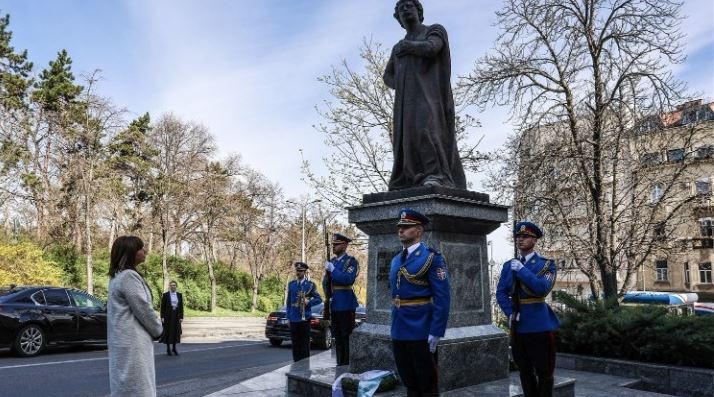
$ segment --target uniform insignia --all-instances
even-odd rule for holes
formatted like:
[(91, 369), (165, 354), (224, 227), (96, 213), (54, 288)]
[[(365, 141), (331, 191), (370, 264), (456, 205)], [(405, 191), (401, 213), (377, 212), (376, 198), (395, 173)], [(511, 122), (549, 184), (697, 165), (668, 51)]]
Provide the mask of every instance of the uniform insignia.
[(416, 251), (415, 254), (415, 256), (419, 256), (421, 252), (422, 251)]
[(526, 230), (526, 226), (524, 225), (522, 225), (519, 231), (520, 232), (525, 232)]
[(347, 273), (351, 273), (354, 272), (355, 269), (354, 266), (348, 266), (346, 270)]
[(400, 215), (400, 218), (405, 218), (406, 216), (406, 211), (402, 211)]
[(553, 281), (554, 277), (554, 274), (549, 271), (544, 274), (545, 278), (549, 281)]
[(445, 268), (444, 267), (440, 267), (436, 269), (436, 274), (438, 279), (442, 281), (446, 280), (448, 276), (447, 277), (447, 272)]

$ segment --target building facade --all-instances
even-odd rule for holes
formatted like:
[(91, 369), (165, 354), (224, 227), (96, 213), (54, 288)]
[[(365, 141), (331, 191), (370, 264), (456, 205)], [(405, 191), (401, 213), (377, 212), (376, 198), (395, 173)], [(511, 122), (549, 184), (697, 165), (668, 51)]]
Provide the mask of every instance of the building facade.
[[(713, 265), (714, 261), (714, 200), (711, 193), (714, 180), (714, 103), (703, 104), (701, 100), (680, 105), (675, 111), (641, 120), (607, 143), (615, 148), (607, 147), (602, 168), (602, 215), (613, 225), (607, 239), (620, 290), (643, 290), (698, 293), (701, 301), (714, 301)], [(600, 292), (599, 270), (594, 261), (593, 245), (584, 240), (592, 236), (593, 207), (582, 203), (589, 192), (584, 193), (577, 162), (568, 160), (588, 152), (575, 153), (560, 141), (568, 138), (556, 124), (525, 133), (521, 141), (520, 160), (531, 163), (521, 164), (514, 201), (516, 217), (529, 219), (543, 225), (546, 235), (539, 247), (539, 253), (556, 261), (559, 272), (554, 290), (561, 290), (582, 298), (591, 297), (593, 289)]]

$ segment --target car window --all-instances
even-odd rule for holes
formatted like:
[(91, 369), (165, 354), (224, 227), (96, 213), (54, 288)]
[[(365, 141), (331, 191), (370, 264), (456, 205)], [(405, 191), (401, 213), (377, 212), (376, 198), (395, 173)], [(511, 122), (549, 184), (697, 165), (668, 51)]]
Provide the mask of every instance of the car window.
[(81, 291), (73, 290), (68, 290), (73, 299), (76, 306), (82, 308), (101, 308), (104, 306), (102, 302), (95, 298)]
[(14, 303), (32, 304), (36, 304), (35, 303), (29, 294), (27, 294), (23, 296), (19, 296), (15, 298), (10, 302)]
[(45, 289), (44, 292), (47, 306), (70, 306), (69, 297), (64, 289)]
[(31, 297), (36, 304), (41, 305), (46, 305), (45, 297), (43, 291), (40, 290), (31, 295)]

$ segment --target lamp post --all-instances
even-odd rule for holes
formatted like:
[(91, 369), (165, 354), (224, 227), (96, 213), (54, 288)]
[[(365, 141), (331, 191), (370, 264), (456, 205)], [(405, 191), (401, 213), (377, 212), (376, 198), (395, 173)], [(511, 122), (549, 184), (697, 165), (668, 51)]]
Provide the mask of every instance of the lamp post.
[(294, 201), (288, 200), (285, 202), (292, 204), (301, 206), (302, 226), (302, 231), (301, 252), (301, 262), (305, 263), (306, 257), (306, 244), (305, 237), (306, 217), (306, 209), (307, 205), (316, 203), (321, 202), (320, 198), (309, 202), (306, 200), (300, 203)]

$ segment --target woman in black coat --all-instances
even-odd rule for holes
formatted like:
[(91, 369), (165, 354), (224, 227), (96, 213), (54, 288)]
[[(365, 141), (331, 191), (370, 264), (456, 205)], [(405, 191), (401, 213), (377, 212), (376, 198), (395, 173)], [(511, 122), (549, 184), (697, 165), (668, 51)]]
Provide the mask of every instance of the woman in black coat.
[(176, 344), (180, 342), (180, 337), (182, 332), (181, 327), (181, 323), (183, 319), (183, 301), (181, 293), (176, 292), (177, 284), (175, 281), (171, 281), (169, 286), (170, 291), (164, 293), (162, 297), (160, 310), (163, 327), (163, 333), (160, 342), (165, 343), (168, 356), (172, 355), (170, 347), (172, 345), (173, 354), (177, 356), (179, 355), (176, 349)]

